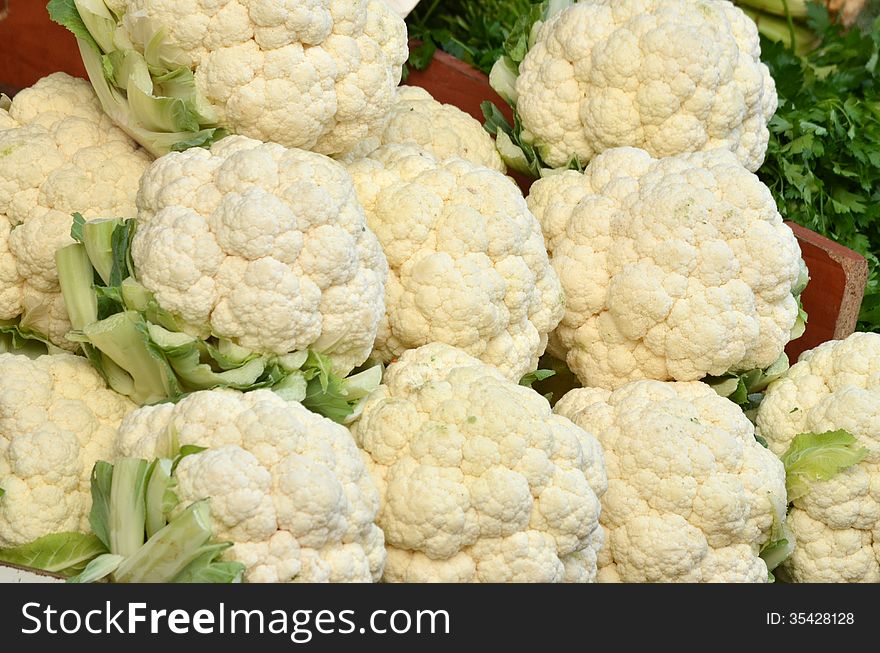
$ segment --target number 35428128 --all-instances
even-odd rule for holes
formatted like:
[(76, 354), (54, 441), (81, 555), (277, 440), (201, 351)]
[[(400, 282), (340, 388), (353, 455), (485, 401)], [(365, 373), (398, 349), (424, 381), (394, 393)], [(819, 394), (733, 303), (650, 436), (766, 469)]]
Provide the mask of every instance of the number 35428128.
[(767, 625), (781, 625), (785, 624), (794, 625), (850, 625), (854, 624), (854, 613), (850, 612), (805, 612), (777, 613), (767, 613)]

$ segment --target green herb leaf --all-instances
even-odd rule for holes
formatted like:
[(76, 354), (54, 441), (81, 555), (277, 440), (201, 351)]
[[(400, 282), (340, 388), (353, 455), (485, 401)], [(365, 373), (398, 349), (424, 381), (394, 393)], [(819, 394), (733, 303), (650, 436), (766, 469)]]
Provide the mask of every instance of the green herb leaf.
[(770, 140), (765, 163), (758, 174), (771, 191), (783, 216), (857, 251), (868, 259), (871, 271), (860, 316), (860, 329), (876, 331), (880, 329), (880, 227), (880, 128), (880, 78), (877, 64), (880, 53), (880, 21), (864, 32), (858, 29), (846, 29), (830, 19), (827, 8), (815, 2), (808, 6), (809, 25), (820, 37), (819, 45), (801, 58), (779, 43), (762, 38), (762, 58), (768, 65), (777, 85), (779, 109), (770, 123)]

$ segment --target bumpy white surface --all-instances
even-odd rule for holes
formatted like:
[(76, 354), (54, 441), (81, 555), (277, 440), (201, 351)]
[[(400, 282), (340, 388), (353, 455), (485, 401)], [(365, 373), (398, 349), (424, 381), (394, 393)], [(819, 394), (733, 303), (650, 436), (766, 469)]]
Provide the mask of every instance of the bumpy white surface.
[(209, 332), (259, 352), (281, 354), (313, 348), (330, 356), (338, 373), (346, 373), (368, 358), (382, 314), (387, 264), (375, 236), (367, 229), (364, 212), (357, 200), (352, 181), (342, 165), (322, 155), (234, 136), (223, 139), (210, 148), (169, 154), (156, 161), (144, 175), (137, 200), (139, 226), (131, 246), (137, 279), (153, 292), (162, 307), (185, 320), (197, 332)]
[(623, 146), (640, 147), (659, 157), (722, 147), (733, 152), (747, 169), (756, 171), (764, 161), (769, 135), (767, 124), (777, 108), (776, 88), (768, 69), (760, 60), (760, 41), (755, 23), (730, 2), (713, 0), (583, 0), (550, 19), (538, 32), (537, 40), (522, 63), (516, 86), (518, 97), (517, 108), (525, 129), (532, 134), (547, 165), (564, 168), (576, 154), (584, 164), (606, 149)]
[(22, 545), (48, 534), (69, 531), (89, 531), (88, 516), (91, 507), (90, 474), (97, 460), (113, 460), (116, 430), (124, 415), (136, 407), (128, 399), (111, 391), (85, 358), (63, 354), (32, 359), (14, 354), (0, 354), (0, 485), (6, 493), (0, 498), (0, 548)]
[(546, 347), (548, 334), (557, 325), (565, 309), (558, 277), (549, 264), (539, 226), (515, 184), (501, 173), (455, 158), (442, 161), (412, 146), (387, 145), (349, 167), (369, 224), (381, 242), (391, 270), (386, 292), (386, 314), (379, 331), (375, 350), (386, 362), (408, 350), (436, 341), (453, 345), (502, 370), (513, 381), (534, 368)]
[(60, 292), (55, 264), (55, 250), (74, 242), (70, 236), (73, 212), (80, 212), (86, 219), (98, 217), (132, 217), (135, 212), (135, 198), (140, 177), (151, 159), (103, 113), (99, 102), (87, 81), (56, 72), (17, 94), (8, 110), (0, 109), (0, 320), (22, 319), (23, 326), (38, 332), (60, 347), (74, 350), (75, 346), (64, 338), (70, 327)]
[(387, 536), (388, 556), (384, 579), (393, 582), (591, 582), (596, 578), (596, 553), (603, 541), (598, 527), (599, 499), (607, 486), (601, 449), (593, 437), (564, 418), (553, 415), (546, 400), (534, 391), (506, 380), (498, 370), (444, 344), (433, 344), (409, 351), (388, 368), (384, 384), (370, 396), (358, 421), (350, 427), (359, 445), (368, 453), (368, 464), (381, 492), (381, 509), (377, 520)]
[(565, 361), (585, 386), (613, 389), (629, 381), (641, 379), (692, 381), (711, 375), (769, 367), (783, 352), (799, 313), (793, 293), (799, 273), (800, 249), (790, 228), (784, 224), (769, 189), (724, 149), (656, 160), (642, 150), (620, 147), (598, 156), (582, 175), (572, 170), (537, 181), (527, 201), (542, 226), (553, 265), (563, 284), (567, 313), (550, 340), (550, 351)]
[(380, 147), (388, 144), (411, 145), (421, 148), (441, 160), (456, 157), (504, 173), (506, 168), (492, 138), (478, 121), (455, 106), (438, 102), (423, 88), (412, 86), (400, 86), (397, 93), (397, 100), (391, 111), (388, 124), (380, 136), (365, 140), (346, 156), (345, 160), (350, 163), (365, 157)]
[(408, 54), (405, 22), (382, 0), (115, 0), (113, 8), (126, 13), (123, 22), (138, 45), (134, 18), (146, 16), (155, 29), (164, 28), (169, 45), (181, 48), (190, 57), (197, 87), (221, 120), (234, 133), (330, 155), (341, 154), (383, 128)]
[(229, 389), (193, 393), (179, 403), (142, 407), (128, 416), (120, 427), (117, 442), (119, 455), (150, 459), (169, 455), (167, 433), (172, 429), (180, 445), (198, 445), (208, 450), (182, 459), (175, 473), (181, 508), (210, 496), (211, 512), (218, 539), (235, 543), (225, 555), (246, 565), (247, 582), (370, 582), (380, 578), (386, 558), (382, 531), (373, 523), (379, 506), (379, 495), (352, 437), (344, 427), (311, 412), (296, 402), (287, 402), (271, 391), (261, 390), (244, 394)]
[(772, 451), (781, 456), (786, 452), (795, 436), (802, 433), (821, 433), (842, 429), (853, 435), (868, 452), (864, 460), (827, 481), (814, 482), (808, 495), (795, 500), (789, 518), (789, 525), (796, 537), (797, 545), (793, 554), (784, 564), (785, 572), (797, 582), (880, 582), (880, 334), (856, 333), (845, 340), (828, 342), (804, 354), (785, 376), (769, 387), (759, 409), (756, 425)]
[(577, 389), (567, 393), (553, 410), (595, 434), (604, 449), (609, 488), (602, 499), (601, 525), (607, 530), (606, 545), (599, 553), (599, 582), (767, 582), (768, 569), (758, 554), (771, 535), (771, 528), (784, 520), (786, 507), (785, 471), (780, 460), (755, 440), (753, 427), (740, 408), (701, 383), (667, 383), (640, 380), (617, 390)]

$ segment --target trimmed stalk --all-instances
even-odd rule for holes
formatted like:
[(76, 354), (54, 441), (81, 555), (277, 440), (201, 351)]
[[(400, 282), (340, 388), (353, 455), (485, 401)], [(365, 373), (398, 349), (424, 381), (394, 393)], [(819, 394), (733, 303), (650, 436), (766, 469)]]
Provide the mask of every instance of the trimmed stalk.
[(91, 264), (106, 285), (110, 285), (114, 263), (113, 236), (114, 230), (124, 222), (120, 219), (100, 219), (86, 222), (82, 227), (83, 233), (84, 246)]
[(62, 295), (71, 324), (74, 330), (80, 331), (89, 325), (97, 321), (97, 299), (93, 287), (93, 267), (85, 246), (81, 244), (75, 244), (64, 247), (56, 252), (56, 263)]
[(202, 500), (192, 504), (179, 516), (159, 531), (121, 564), (114, 575), (114, 580), (119, 583), (137, 583), (170, 582), (192, 562), (204, 554), (204, 548), (212, 539), (212, 529), (208, 500)]
[(108, 518), (109, 548), (112, 554), (128, 557), (138, 552), (143, 545), (146, 514), (144, 495), (148, 465), (145, 460), (124, 458), (117, 461), (113, 467), (110, 495), (110, 508)]
[(146, 324), (140, 314), (129, 311), (113, 315), (101, 321), (89, 325), (83, 329), (83, 334), (91, 344), (128, 374), (131, 379), (133, 390), (129, 395), (139, 405), (155, 403), (176, 396), (179, 390), (168, 365), (161, 355), (150, 350), (148, 338), (145, 334)]

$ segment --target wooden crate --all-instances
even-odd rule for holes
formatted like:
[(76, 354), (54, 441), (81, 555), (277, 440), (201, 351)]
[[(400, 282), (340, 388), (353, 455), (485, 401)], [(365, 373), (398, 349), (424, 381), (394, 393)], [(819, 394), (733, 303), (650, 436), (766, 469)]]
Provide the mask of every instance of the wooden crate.
[(30, 86), (40, 78), (52, 72), (63, 71), (73, 75), (85, 77), (85, 73), (74, 38), (66, 29), (50, 21), (44, 0), (0, 0), (0, 9), (6, 9), (5, 14), (0, 20), (0, 84), (19, 88)]
[[(802, 297), (804, 306), (809, 316), (806, 331), (803, 337), (789, 344), (786, 351), (793, 362), (803, 352), (829, 340), (845, 338), (854, 332), (868, 276), (868, 262), (857, 253), (799, 225), (788, 223), (793, 230), (800, 244), (804, 259), (810, 271), (811, 280)], [(439, 50), (431, 64), (425, 71), (413, 71), (407, 80), (408, 84), (424, 87), (438, 100), (457, 106), (482, 122), (481, 102), (488, 99), (494, 102), (512, 120), (510, 109), (489, 85), (487, 76), (461, 61)], [(517, 175), (517, 180), (526, 194), (531, 181)]]

